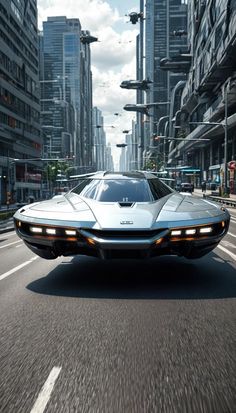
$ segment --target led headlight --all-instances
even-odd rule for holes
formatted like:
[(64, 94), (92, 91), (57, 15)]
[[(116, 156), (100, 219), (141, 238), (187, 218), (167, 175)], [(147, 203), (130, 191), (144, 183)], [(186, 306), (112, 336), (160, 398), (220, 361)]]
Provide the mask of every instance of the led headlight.
[(31, 232), (37, 234), (42, 233), (42, 228), (40, 227), (36, 227), (30, 226), (29, 229)]
[(180, 236), (182, 232), (181, 230), (172, 230), (171, 232), (171, 236)]
[(185, 230), (185, 234), (188, 235), (192, 235), (196, 234), (196, 229), (192, 228), (194, 229), (189, 229)]
[(69, 236), (76, 236), (76, 230), (65, 230), (65, 234)]
[(213, 228), (212, 230), (212, 227), (202, 227), (204, 228), (200, 228), (199, 232), (202, 234), (206, 234), (212, 232)]
[(56, 229), (54, 228), (46, 228), (46, 233), (49, 235), (56, 235)]

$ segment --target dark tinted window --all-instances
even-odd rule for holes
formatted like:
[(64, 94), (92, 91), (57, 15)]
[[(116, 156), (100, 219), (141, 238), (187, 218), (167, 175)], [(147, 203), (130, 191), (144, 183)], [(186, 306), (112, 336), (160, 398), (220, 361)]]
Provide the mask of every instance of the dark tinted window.
[(90, 179), (84, 179), (80, 181), (79, 181), (78, 185), (71, 191), (74, 192), (77, 194), (80, 194), (85, 187), (90, 185), (89, 184), (93, 181)]
[(161, 198), (171, 193), (172, 192), (170, 188), (157, 179), (145, 180), (147, 179), (110, 179), (100, 180), (96, 179), (84, 180), (72, 191), (87, 198), (94, 199), (101, 202), (150, 202)]
[(148, 179), (149, 186), (154, 199), (155, 200), (157, 200), (167, 195), (169, 195), (172, 191), (173, 190), (158, 179), (150, 179), (149, 181)]
[(99, 195), (99, 201), (112, 202), (150, 202), (150, 194), (147, 183), (146, 179), (127, 179), (129, 180), (123, 179), (125, 180), (104, 180), (103, 183), (102, 189)]

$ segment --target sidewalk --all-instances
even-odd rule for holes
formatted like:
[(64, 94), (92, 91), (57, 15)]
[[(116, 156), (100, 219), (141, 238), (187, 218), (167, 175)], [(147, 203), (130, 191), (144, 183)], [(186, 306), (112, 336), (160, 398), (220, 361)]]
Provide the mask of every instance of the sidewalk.
[[(214, 191), (208, 190), (207, 190), (204, 192), (202, 192), (202, 190), (198, 188), (195, 188), (193, 193), (192, 194), (192, 195), (204, 198), (212, 199), (214, 201), (219, 202), (223, 204), (230, 205), (230, 204), (232, 201), (232, 205), (230, 206), (236, 207), (236, 204), (234, 206), (233, 204), (236, 203), (236, 194), (230, 194), (230, 197), (221, 197), (217, 195), (214, 195)], [(205, 193), (205, 197), (204, 195)]]
[[(197, 196), (201, 196), (199, 195), (203, 196), (203, 193), (201, 189), (199, 188), (195, 188), (193, 194), (194, 195), (196, 194)], [(225, 197), (225, 199), (229, 199), (236, 200), (236, 194), (230, 194), (230, 197), (228, 198)], [(205, 192), (207, 196), (211, 196), (214, 191), (208, 190), (205, 191)]]

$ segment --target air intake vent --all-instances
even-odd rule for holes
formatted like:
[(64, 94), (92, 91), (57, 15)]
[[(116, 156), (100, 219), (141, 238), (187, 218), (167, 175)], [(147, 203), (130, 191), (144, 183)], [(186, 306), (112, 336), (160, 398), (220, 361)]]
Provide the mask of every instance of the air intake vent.
[(133, 202), (119, 202), (120, 207), (132, 207), (133, 206)]

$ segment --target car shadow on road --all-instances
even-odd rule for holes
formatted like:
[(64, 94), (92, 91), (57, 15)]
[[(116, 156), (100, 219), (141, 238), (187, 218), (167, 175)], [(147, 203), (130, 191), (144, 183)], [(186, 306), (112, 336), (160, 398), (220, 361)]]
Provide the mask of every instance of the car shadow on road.
[(123, 260), (102, 261), (95, 258), (77, 256), (68, 261), (63, 261), (47, 275), (32, 282), (26, 287), (31, 291), (41, 294), (84, 298), (125, 299), (216, 299), (236, 297), (236, 280), (235, 267), (213, 253), (197, 260), (190, 260), (174, 257), (160, 257), (149, 261)]

